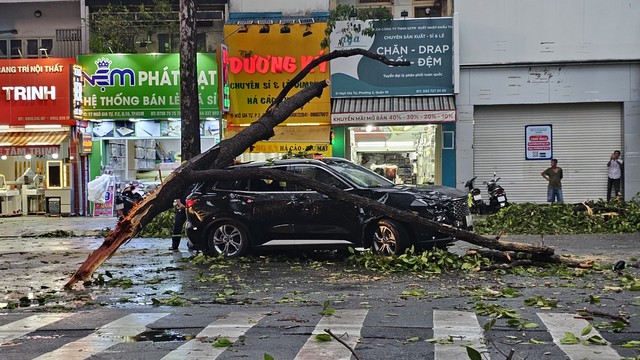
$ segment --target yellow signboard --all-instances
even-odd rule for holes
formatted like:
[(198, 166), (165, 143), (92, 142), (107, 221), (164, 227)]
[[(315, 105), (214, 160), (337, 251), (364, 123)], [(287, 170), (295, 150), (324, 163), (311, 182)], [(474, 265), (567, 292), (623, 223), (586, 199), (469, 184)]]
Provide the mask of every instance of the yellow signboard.
[[(232, 125), (249, 124), (260, 118), (282, 89), (299, 71), (315, 58), (325, 53), (328, 49), (323, 50), (320, 45), (325, 36), (326, 23), (313, 23), (311, 24), (294, 24), (284, 25), (277, 24), (265, 25), (249, 25), (245, 27), (238, 25), (224, 25), (224, 35), (228, 49), (228, 58), (222, 60), (227, 66), (230, 97), (230, 109), (226, 120)], [(285, 122), (297, 124), (330, 124), (330, 90), (326, 88), (321, 97), (312, 99), (308, 104), (294, 112)], [(288, 93), (287, 98), (314, 82), (329, 80), (330, 75), (329, 63), (325, 62), (316, 68)]]
[(331, 150), (331, 145), (328, 143), (318, 143), (296, 142), (276, 142), (262, 141), (254, 144), (251, 151), (255, 153), (286, 153), (290, 152), (295, 154), (300, 153), (306, 153), (310, 155), (320, 154), (321, 155), (327, 157), (332, 155)]

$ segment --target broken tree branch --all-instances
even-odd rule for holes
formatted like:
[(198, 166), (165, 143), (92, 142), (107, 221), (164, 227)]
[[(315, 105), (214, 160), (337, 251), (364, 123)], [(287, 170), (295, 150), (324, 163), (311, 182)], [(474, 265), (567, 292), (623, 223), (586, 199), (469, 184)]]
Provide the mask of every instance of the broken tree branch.
[[(234, 159), (256, 142), (270, 138), (274, 135), (273, 128), (282, 122), (297, 109), (302, 107), (312, 99), (321, 95), (324, 88), (328, 86), (328, 81), (316, 82), (294, 94), (285, 100), (286, 93), (301, 80), (304, 75), (296, 77), (288, 83), (262, 117), (232, 138), (223, 141), (214, 147), (182, 164), (178, 169), (174, 170), (160, 187), (140, 204), (132, 210), (126, 218), (119, 222), (114, 231), (108, 236), (100, 247), (90, 254), (65, 285), (65, 289), (70, 289), (76, 282), (87, 280), (99, 266), (113, 255), (118, 248), (139, 233), (143, 226), (150, 222), (155, 216), (172, 207), (173, 199), (178, 198), (187, 186), (194, 181), (184, 175), (194, 170), (223, 168), (232, 164)], [(300, 73), (306, 74), (323, 62), (342, 57), (348, 57), (363, 51), (343, 50), (337, 50), (321, 56), (309, 63)], [(369, 54), (365, 51), (361, 55), (387, 60), (374, 53)], [(393, 62), (388, 59), (390, 65), (409, 65), (409, 62)]]
[(347, 348), (353, 355), (357, 360), (360, 360), (359, 356), (357, 354), (354, 349), (350, 346), (343, 340), (338, 337), (329, 329), (324, 329), (324, 331), (337, 341)]
[(601, 317), (605, 317), (620, 321), (628, 325), (630, 324), (629, 317), (629, 316), (620, 312), (617, 314), (607, 313), (607, 312), (591, 309), (584, 308), (582, 309), (577, 310), (578, 313), (584, 313)]

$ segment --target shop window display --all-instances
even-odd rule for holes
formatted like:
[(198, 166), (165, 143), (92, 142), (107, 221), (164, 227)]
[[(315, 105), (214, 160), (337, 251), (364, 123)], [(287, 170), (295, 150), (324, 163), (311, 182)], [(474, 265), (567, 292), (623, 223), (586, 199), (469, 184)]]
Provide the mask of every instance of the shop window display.
[(437, 142), (440, 125), (408, 125), (406, 126), (375, 126), (349, 128), (351, 140), (351, 159), (356, 162), (398, 184), (433, 184), (439, 182), (438, 170), (440, 163), (437, 149), (442, 146)]

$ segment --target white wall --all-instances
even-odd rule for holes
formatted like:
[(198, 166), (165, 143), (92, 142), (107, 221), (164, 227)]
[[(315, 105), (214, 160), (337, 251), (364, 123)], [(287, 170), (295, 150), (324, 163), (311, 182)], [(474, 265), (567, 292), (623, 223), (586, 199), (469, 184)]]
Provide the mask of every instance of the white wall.
[(455, 0), (453, 10), (459, 14), (460, 24), (460, 61), (462, 66), (476, 64), (498, 64), (598, 60), (640, 60), (640, 0), (616, 0), (612, 1), (594, 0), (482, 0)]
[(297, 0), (293, 1), (289, 0), (271, 0), (267, 1), (245, 0), (229, 0), (229, 9), (230, 13), (239, 12), (281, 12), (286, 15), (304, 15), (310, 12), (329, 12), (329, 0)]
[[(0, 7), (0, 29), (18, 29), (18, 35), (10, 35), (10, 38), (22, 38), (53, 37), (56, 29), (80, 28), (80, 7), (78, 1), (69, 1), (67, 2), (59, 2), (33, 3), (27, 2), (4, 4)], [(33, 13), (37, 10), (40, 10), (42, 14), (41, 18), (36, 18)], [(5, 34), (0, 36), (6, 38)]]

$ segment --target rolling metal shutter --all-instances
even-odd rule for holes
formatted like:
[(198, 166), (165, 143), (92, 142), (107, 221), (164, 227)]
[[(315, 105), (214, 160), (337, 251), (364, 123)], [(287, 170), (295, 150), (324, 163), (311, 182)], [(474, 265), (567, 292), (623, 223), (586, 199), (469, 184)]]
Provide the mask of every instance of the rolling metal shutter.
[(622, 114), (621, 105), (617, 103), (588, 103), (580, 104), (476, 106), (474, 113), (474, 176), (478, 176), (475, 186), (482, 190), (486, 202), (486, 187), (483, 183), (490, 179), (496, 170), (510, 202), (530, 202), (541, 203), (546, 202), (547, 182), (539, 174), (551, 165), (548, 160), (525, 160), (525, 125), (552, 124), (553, 157), (558, 159), (558, 164), (563, 170), (564, 177), (562, 181), (565, 202), (574, 203), (606, 197), (607, 171), (606, 165), (611, 153), (617, 149), (622, 149)]

